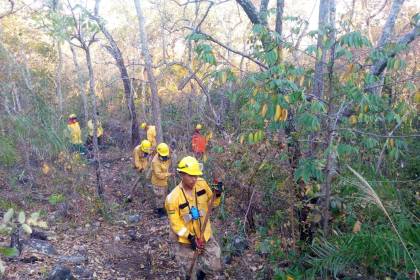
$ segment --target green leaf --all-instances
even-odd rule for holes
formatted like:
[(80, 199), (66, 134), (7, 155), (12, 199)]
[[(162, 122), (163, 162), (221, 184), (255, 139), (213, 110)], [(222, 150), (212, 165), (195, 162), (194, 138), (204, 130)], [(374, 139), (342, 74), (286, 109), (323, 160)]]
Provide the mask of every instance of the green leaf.
[(22, 224), (22, 229), (26, 232), (24, 233), (31, 234), (32, 232), (32, 230), (30, 226), (26, 224)]
[(3, 221), (5, 223), (6, 223), (10, 222), (12, 218), (14, 213), (14, 209), (12, 208), (11, 208), (4, 214)]
[(9, 248), (11, 247), (0, 247), (0, 254), (6, 257), (15, 257), (19, 255), (19, 250), (18, 252), (17, 248), (13, 247)]
[(18, 215), (18, 222), (22, 224), (24, 223), (26, 219), (24, 211), (20, 211)]
[(35, 221), (40, 217), (40, 213), (38, 210), (37, 212), (33, 212), (30, 217), (32, 219)]

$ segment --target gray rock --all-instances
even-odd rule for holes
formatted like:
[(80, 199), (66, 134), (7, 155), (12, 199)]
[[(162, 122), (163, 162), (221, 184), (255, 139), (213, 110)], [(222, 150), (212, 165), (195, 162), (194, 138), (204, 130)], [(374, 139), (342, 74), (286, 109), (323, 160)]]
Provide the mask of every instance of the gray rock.
[(135, 214), (133, 215), (129, 215), (128, 218), (128, 222), (131, 223), (138, 223), (140, 220), (140, 216), (139, 214)]
[(57, 255), (57, 252), (55, 248), (47, 241), (35, 239), (27, 239), (29, 240), (25, 240), (24, 243), (25, 245), (34, 249), (37, 251), (49, 256), (53, 256)]
[(82, 255), (75, 255), (73, 256), (60, 256), (59, 259), (61, 262), (65, 262), (77, 264), (81, 264), (86, 262), (87, 261), (87, 257)]
[(79, 279), (89, 280), (94, 279), (94, 273), (86, 268), (81, 266), (76, 266), (75, 270), (74, 268), (74, 273), (78, 278)]
[(59, 266), (55, 266), (49, 274), (46, 280), (74, 280), (76, 279), (72, 274), (70, 269), (64, 266), (58, 265)]
[(239, 236), (236, 236), (233, 241), (232, 243), (233, 251), (233, 255), (238, 256), (242, 255), (245, 250), (249, 248), (249, 244), (247, 240), (243, 237)]

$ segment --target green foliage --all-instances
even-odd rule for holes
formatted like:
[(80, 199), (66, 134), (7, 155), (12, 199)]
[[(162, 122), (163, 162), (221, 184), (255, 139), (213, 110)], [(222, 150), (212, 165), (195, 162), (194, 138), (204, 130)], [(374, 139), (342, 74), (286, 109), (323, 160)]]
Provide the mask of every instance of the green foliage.
[(1, 136), (0, 139), (0, 164), (6, 166), (11, 166), (15, 164), (16, 164), (19, 159), (18, 153), (16, 149), (16, 144), (11, 138), (3, 136)]
[(199, 59), (206, 63), (210, 64), (211, 65), (216, 65), (216, 59), (213, 53), (212, 48), (210, 45), (206, 44), (199, 44), (195, 47), (195, 51), (197, 54)]
[(51, 205), (56, 205), (65, 201), (65, 198), (63, 194), (57, 193), (59, 194), (53, 194), (49, 196), (48, 200)]
[[(316, 241), (311, 247), (314, 255), (308, 255), (306, 261), (312, 268), (306, 271), (307, 277), (313, 277), (320, 274), (323, 277), (332, 276), (336, 277), (341, 272), (353, 267), (358, 267), (362, 269), (367, 273), (372, 273), (378, 277), (382, 278), (387, 275), (399, 275), (398, 278), (408, 273), (412, 272), (414, 268), (411, 263), (407, 254), (398, 239), (393, 232), (386, 228), (381, 228), (371, 232), (362, 232), (355, 234), (351, 233), (340, 235), (329, 240), (321, 239)], [(420, 227), (408, 229), (403, 236), (408, 237), (420, 236)], [(413, 246), (417, 246), (417, 255), (420, 255), (418, 240), (411, 239)]]

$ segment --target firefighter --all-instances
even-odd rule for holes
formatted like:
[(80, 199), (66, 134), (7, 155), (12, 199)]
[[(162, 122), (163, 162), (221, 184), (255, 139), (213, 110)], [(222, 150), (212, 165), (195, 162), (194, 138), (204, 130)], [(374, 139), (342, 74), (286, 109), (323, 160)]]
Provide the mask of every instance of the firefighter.
[(156, 128), (154, 125), (150, 125), (144, 122), (141, 124), (141, 128), (145, 130), (146, 134), (146, 136), (147, 140), (151, 142), (153, 150), (155, 148), (157, 143), (156, 140)]
[(167, 194), (168, 190), (168, 178), (173, 175), (169, 170), (171, 162), (169, 155), (170, 153), (168, 145), (164, 143), (160, 143), (156, 148), (157, 152), (152, 160), (152, 171), (151, 182), (155, 198), (155, 210), (159, 217), (162, 217), (166, 214), (164, 208), (165, 198)]
[(70, 145), (71, 143), (70, 150), (73, 152), (78, 152), (84, 155), (86, 151), (83, 145), (82, 139), (82, 135), (80, 125), (78, 121), (77, 116), (76, 114), (70, 114), (68, 118), (67, 127), (67, 135), (69, 136), (70, 140)]
[(192, 279), (205, 279), (206, 275), (216, 277), (222, 271), (221, 260), (221, 250), (219, 244), (213, 236), (212, 229), (209, 220), (201, 236), (201, 228), (205, 218), (205, 213), (208, 212), (209, 202), (214, 194), (216, 197), (213, 206), (219, 206), (223, 189), (221, 182), (213, 192), (204, 179), (200, 177), (203, 174), (199, 163), (194, 157), (188, 156), (179, 161), (177, 169), (181, 177), (181, 183), (176, 186), (167, 197), (165, 202), (165, 206), (168, 216), (172, 233), (172, 237), (177, 240), (173, 244), (173, 252), (182, 270), (187, 278), (189, 277), (188, 273), (196, 250), (199, 250), (199, 255), (193, 270)]

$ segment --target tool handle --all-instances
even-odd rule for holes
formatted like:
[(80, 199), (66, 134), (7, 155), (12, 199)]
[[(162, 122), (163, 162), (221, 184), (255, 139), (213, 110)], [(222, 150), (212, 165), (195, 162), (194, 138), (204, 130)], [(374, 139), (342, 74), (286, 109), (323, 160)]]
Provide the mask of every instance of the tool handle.
[[(208, 221), (213, 209), (214, 202), (216, 198), (216, 196), (217, 195), (213, 194), (210, 201), (208, 205), (208, 210), (205, 217), (202, 227), (200, 231), (200, 238), (203, 236), (205, 229), (207, 225)], [(189, 279), (192, 279), (192, 275), (195, 264), (199, 255), (199, 251), (197, 249), (194, 253), (193, 259), (190, 267), (188, 275), (189, 275)]]

